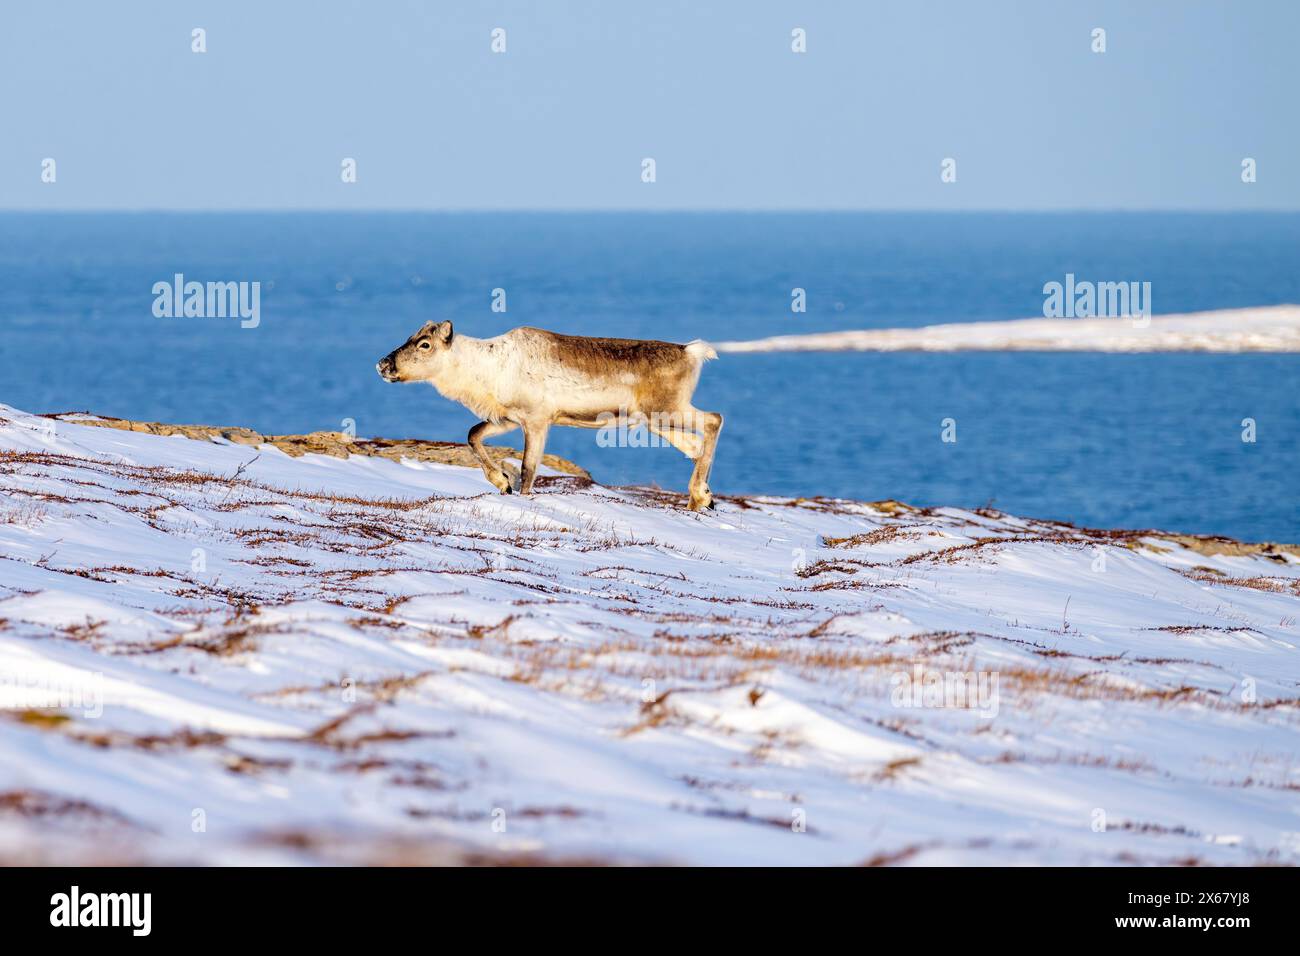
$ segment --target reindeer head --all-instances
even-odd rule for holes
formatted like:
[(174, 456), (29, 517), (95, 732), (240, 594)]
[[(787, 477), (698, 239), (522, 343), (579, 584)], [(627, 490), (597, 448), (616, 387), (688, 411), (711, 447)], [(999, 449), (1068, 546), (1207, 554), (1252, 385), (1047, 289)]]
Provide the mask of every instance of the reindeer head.
[(380, 376), (387, 382), (405, 382), (428, 380), (442, 363), (453, 339), (453, 330), (451, 321), (436, 323), (429, 321), (403, 344), (378, 362), (376, 367)]

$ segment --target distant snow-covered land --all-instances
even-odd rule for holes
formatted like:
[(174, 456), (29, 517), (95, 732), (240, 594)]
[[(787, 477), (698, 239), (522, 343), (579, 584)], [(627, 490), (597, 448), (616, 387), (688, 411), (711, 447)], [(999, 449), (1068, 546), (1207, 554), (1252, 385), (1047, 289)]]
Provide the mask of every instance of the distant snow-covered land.
[(287, 455), (277, 448), (141, 434), (37, 417), (0, 407), (0, 862), (387, 862), (570, 861), (758, 864), (1300, 862), (1300, 559), (1295, 550), (1152, 532), (1096, 531), (994, 513), (820, 499), (722, 498), (715, 513), (687, 513), (677, 493), (607, 487), (552, 472), (534, 497), (497, 496), (475, 468), (363, 456)]
[(857, 351), (1013, 351), (1162, 352), (1181, 351), (1212, 352), (1300, 352), (1300, 306), (1282, 305), (1151, 317), (1144, 319), (1112, 318), (1062, 318), (983, 322), (968, 322), (912, 328), (857, 330), (786, 335), (754, 340), (715, 343), (719, 352)]

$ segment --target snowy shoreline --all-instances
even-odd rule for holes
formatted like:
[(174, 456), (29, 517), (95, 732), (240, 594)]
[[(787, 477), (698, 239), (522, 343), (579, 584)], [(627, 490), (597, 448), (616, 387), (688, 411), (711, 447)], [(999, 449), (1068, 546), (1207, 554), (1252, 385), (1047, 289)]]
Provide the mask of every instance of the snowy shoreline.
[(1085, 529), (991, 512), (824, 499), (724, 498), (712, 514), (686, 513), (679, 493), (605, 486), (551, 471), (533, 498), (495, 495), (477, 469), (407, 458), (287, 454), (275, 445), (149, 434), (41, 418), (0, 406), (0, 862), (288, 863), (585, 861), (729, 864), (1219, 864), (1300, 863), (1300, 626), (1300, 551), (1164, 532)]
[(1137, 353), (1152, 352), (1300, 352), (1300, 305), (1280, 305), (1264, 307), (1159, 316), (1143, 319), (1105, 318), (1035, 319), (989, 322), (969, 322), (910, 328), (855, 330), (778, 336), (755, 340), (713, 343), (718, 353), (814, 351), (1071, 351)]

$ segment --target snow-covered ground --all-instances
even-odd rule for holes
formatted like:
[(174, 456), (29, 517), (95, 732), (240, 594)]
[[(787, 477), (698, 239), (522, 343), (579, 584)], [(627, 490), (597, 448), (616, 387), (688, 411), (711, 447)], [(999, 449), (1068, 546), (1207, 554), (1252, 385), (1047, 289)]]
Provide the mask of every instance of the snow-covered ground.
[(856, 330), (776, 336), (757, 340), (714, 343), (718, 352), (863, 351), (1061, 351), (1118, 352), (1300, 352), (1300, 306), (1285, 305), (1150, 317), (1145, 319), (1105, 318), (1064, 318), (962, 323), (911, 328)]
[(476, 469), (369, 457), (287, 456), (278, 449), (135, 433), (37, 418), (0, 405), (0, 860), (115, 862), (435, 862), (549, 860), (755, 864), (1300, 862), (1300, 560), (1294, 551), (1156, 534), (1091, 531), (999, 514), (818, 499), (723, 498), (712, 514), (685, 512), (680, 495), (551, 475), (533, 498), (496, 495)]

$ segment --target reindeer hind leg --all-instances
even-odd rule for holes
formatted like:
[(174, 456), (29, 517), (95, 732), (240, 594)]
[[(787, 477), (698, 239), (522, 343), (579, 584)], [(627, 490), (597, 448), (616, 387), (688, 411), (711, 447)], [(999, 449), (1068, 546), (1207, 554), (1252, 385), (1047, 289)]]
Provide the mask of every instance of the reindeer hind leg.
[(723, 423), (723, 416), (715, 412), (699, 411), (691, 407), (685, 420), (699, 442), (699, 454), (693, 456), (695, 463), (690, 481), (688, 507), (695, 512), (713, 507), (714, 499), (708, 484), (718, 439)]

